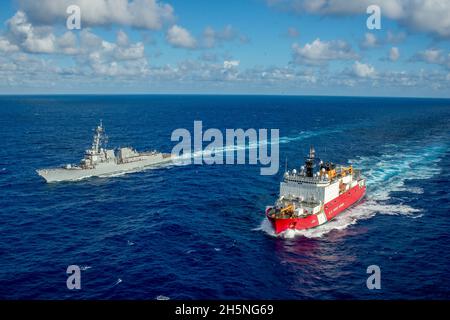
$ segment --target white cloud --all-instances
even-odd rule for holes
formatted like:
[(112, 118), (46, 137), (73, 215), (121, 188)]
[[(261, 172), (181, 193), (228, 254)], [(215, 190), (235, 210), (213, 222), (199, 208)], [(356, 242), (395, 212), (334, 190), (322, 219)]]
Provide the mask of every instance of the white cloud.
[(117, 44), (120, 46), (127, 46), (129, 42), (128, 36), (127, 35), (124, 31), (120, 30), (117, 33)]
[[(113, 43), (105, 41), (91, 32), (88, 28), (81, 30), (79, 45), (76, 34), (70, 30), (58, 37), (53, 34), (51, 28), (47, 27), (35, 27), (29, 22), (26, 14), (19, 10), (12, 18), (7, 21), (7, 30), (6, 34), (10, 43), (9, 50), (13, 49), (17, 47), (28, 53), (62, 54), (75, 55), (88, 55), (93, 53), (103, 55), (107, 54), (111, 59), (120, 60), (134, 60), (144, 58), (144, 44), (140, 42), (130, 44), (127, 35), (121, 29), (117, 34), (117, 43)], [(1, 46), (6, 46), (6, 42)]]
[(26, 13), (32, 23), (39, 25), (52, 25), (58, 21), (64, 21), (67, 17), (66, 10), (69, 5), (76, 5), (80, 7), (82, 19), (82, 26), (106, 26), (115, 24), (139, 28), (152, 29), (160, 29), (165, 22), (170, 22), (174, 20), (173, 11), (173, 7), (156, 0), (60, 0), (56, 1), (52, 0), (42, 0), (38, 1), (32, 0), (19, 0), (19, 9)]
[(169, 43), (173, 46), (176, 47), (187, 48), (192, 49), (196, 47), (197, 43), (195, 39), (189, 32), (189, 31), (177, 25), (173, 25), (167, 32), (166, 38)]
[(366, 33), (365, 36), (364, 40), (361, 45), (364, 48), (370, 48), (374, 47), (378, 44), (376, 36), (372, 33)]
[(78, 64), (81, 69), (84, 66), (89, 66), (95, 75), (110, 76), (119, 76), (144, 75), (148, 73), (148, 62), (145, 56), (145, 48), (143, 42), (130, 43), (129, 39), (126, 33), (121, 30), (117, 33), (116, 43), (105, 41), (87, 29), (83, 29), (80, 35), (80, 43), (79, 54), (77, 57)]
[(282, 82), (285, 87), (288, 83), (292, 83), (297, 86), (304, 84), (314, 84), (318, 81), (316, 75), (312, 72), (305, 70), (300, 70), (288, 67), (279, 68), (277, 67), (270, 67), (268, 68), (254, 68), (246, 71), (246, 77), (249, 79), (253, 79), (261, 81), (266, 81), (270, 83), (278, 83)]
[(6, 22), (8, 35), (15, 44), (20, 46), (28, 52), (37, 53), (54, 53), (56, 50), (56, 38), (53, 34), (48, 32), (47, 28), (34, 28), (31, 23), (28, 22), (26, 14), (19, 10), (15, 15)]
[(428, 49), (420, 53), (419, 52), (419, 56), (423, 59), (422, 60), (428, 63), (436, 64), (440, 64), (444, 62), (444, 58), (441, 50), (435, 49)]
[(450, 37), (450, 1), (442, 0), (422, 0), (408, 1), (404, 0), (403, 2), (406, 9), (405, 16), (403, 20), (403, 23), (419, 31), (432, 32), (439, 36), (446, 37)]
[(30, 37), (25, 40), (24, 45), (27, 49), (27, 50), (31, 52), (42, 53), (54, 53), (55, 51), (55, 45), (56, 37), (52, 34), (50, 34), (46, 36), (41, 38), (37, 37)]
[(365, 15), (367, 6), (375, 4), (379, 5), (383, 16), (398, 21), (403, 25), (412, 30), (428, 32), (441, 37), (450, 37), (450, 1), (442, 0), (267, 0), (268, 5), (283, 9), (284, 10), (297, 12), (298, 14), (311, 13), (322, 15)]
[(426, 50), (418, 53), (413, 59), (426, 62), (426, 63), (440, 65), (444, 66), (450, 69), (450, 53), (447, 54), (443, 53), (443, 51), (439, 49), (428, 49)]
[(352, 50), (350, 45), (344, 41), (340, 40), (328, 41), (330, 42), (322, 41), (318, 38), (311, 43), (307, 43), (302, 47), (295, 42), (292, 47), (293, 52), (294, 62), (298, 63), (315, 64), (321, 64), (326, 63), (331, 60), (344, 60), (353, 59), (358, 56)]
[(56, 40), (56, 44), (62, 53), (71, 55), (76, 54), (79, 52), (78, 46), (77, 43), (77, 39), (76, 35), (72, 32), (68, 31)]
[(139, 43), (132, 44), (128, 47), (118, 46), (117, 45), (114, 57), (119, 60), (132, 60), (139, 59), (144, 57), (144, 46), (142, 42), (137, 42)]
[[(127, 35), (122, 31), (117, 32), (117, 43), (106, 41), (92, 33), (88, 28), (80, 31), (78, 39), (75, 33), (69, 31), (58, 37), (57, 37), (47, 29), (45, 34), (29, 23), (25, 14), (19, 11), (15, 16), (8, 21), (8, 29), (7, 36), (14, 41), (22, 52), (31, 53), (66, 54), (73, 55), (77, 67), (70, 70), (66, 68), (54, 71), (61, 74), (84, 75), (85, 77), (96, 76), (104, 76), (113, 77), (120, 76), (145, 75), (148, 71), (148, 63), (144, 53), (144, 46), (142, 42), (130, 43)], [(25, 58), (29, 55), (20, 54)], [(4, 42), (0, 41), (0, 45)]]
[(114, 48), (115, 52), (114, 57), (119, 60), (132, 60), (139, 59), (144, 57), (144, 52), (145, 48), (143, 42), (138, 42), (130, 45), (127, 34), (121, 30), (117, 33), (116, 47)]
[(7, 53), (14, 52), (19, 50), (19, 48), (17, 45), (13, 44), (7, 39), (3, 37), (0, 37), (0, 51), (3, 52)]
[(398, 60), (400, 56), (400, 52), (398, 48), (396, 47), (392, 47), (389, 52), (389, 59), (392, 61), (396, 61)]
[(222, 63), (213, 63), (201, 61), (185, 60), (174, 66), (170, 65), (154, 68), (150, 72), (151, 78), (163, 81), (179, 81), (183, 82), (194, 81), (209, 81), (215, 83), (223, 89), (223, 82), (257, 84), (264, 86), (271, 86), (278, 83), (278, 84), (298, 86), (310, 84), (314, 84), (317, 80), (316, 76), (312, 73), (305, 70), (298, 70), (298, 68), (286, 67), (281, 68), (275, 67), (266, 67), (260, 66), (244, 70), (240, 72), (238, 67), (239, 63), (237, 60), (226, 60)]
[(230, 69), (235, 68), (239, 66), (240, 62), (239, 60), (229, 60), (231, 61), (225, 60), (223, 63), (224, 70), (225, 69)]
[(376, 72), (374, 67), (370, 65), (362, 63), (361, 63), (358, 61), (356, 61), (353, 66), (353, 71), (356, 76), (362, 78), (373, 78), (376, 76)]
[(143, 76), (148, 74), (148, 63), (146, 59), (138, 59), (122, 61), (118, 61), (109, 59), (109, 57), (101, 52), (95, 52), (91, 54), (90, 53), (88, 61), (95, 75), (114, 77), (121, 76)]
[(85, 50), (90, 48), (94, 48), (94, 49), (98, 48), (102, 46), (103, 40), (98, 36), (91, 32), (90, 29), (82, 29), (80, 33), (80, 46)]

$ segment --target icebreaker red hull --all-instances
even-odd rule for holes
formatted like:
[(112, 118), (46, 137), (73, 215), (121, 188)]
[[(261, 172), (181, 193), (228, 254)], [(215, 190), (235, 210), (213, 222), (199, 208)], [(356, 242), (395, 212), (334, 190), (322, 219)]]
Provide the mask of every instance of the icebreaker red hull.
[(357, 184), (357, 185), (325, 204), (323, 208), (319, 213), (299, 218), (271, 218), (268, 214), (272, 207), (268, 207), (266, 210), (266, 216), (271, 223), (276, 234), (283, 232), (289, 229), (302, 230), (313, 228), (326, 223), (334, 218), (352, 205), (359, 201), (364, 195), (366, 190), (366, 186)]

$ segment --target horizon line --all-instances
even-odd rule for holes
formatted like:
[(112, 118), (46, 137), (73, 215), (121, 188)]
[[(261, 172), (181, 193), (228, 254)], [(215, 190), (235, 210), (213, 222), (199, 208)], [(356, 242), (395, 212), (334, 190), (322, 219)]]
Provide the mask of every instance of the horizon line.
[(325, 97), (348, 98), (381, 98), (404, 99), (431, 99), (450, 100), (450, 97), (428, 96), (399, 96), (395, 95), (391, 96), (373, 95), (349, 95), (305, 94), (280, 94), (272, 93), (274, 94), (266, 93), (100, 93), (83, 93), (79, 92), (75, 93), (70, 93), (66, 92), (64, 93), (0, 93), (0, 97), (15, 96), (265, 96), (288, 97)]

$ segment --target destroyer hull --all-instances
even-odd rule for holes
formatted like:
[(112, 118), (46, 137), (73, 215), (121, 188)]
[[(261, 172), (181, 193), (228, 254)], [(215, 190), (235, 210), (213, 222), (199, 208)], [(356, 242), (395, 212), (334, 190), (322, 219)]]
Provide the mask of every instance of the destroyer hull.
[(276, 234), (278, 234), (289, 229), (298, 230), (303, 230), (313, 228), (326, 223), (336, 217), (346, 209), (360, 200), (364, 196), (367, 186), (358, 184), (357, 185), (325, 204), (323, 208), (319, 213), (310, 215), (305, 217), (293, 218), (273, 218), (269, 216), (269, 211), (273, 208), (269, 206), (266, 210), (266, 216), (271, 223)]
[(116, 162), (104, 163), (101, 164), (92, 169), (85, 169), (77, 167), (69, 168), (63, 168), (47, 169), (35, 170), (48, 183), (67, 181), (75, 181), (93, 177), (98, 177), (129, 173), (132, 172), (160, 165), (171, 161), (171, 156), (162, 156), (132, 162), (116, 164)]

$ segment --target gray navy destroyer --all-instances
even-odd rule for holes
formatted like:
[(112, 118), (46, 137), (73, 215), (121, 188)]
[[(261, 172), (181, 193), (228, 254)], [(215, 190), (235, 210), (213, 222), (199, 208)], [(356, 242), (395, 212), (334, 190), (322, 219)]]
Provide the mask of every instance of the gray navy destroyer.
[(147, 167), (153, 166), (171, 161), (171, 155), (161, 153), (156, 151), (146, 152), (139, 152), (129, 147), (124, 147), (116, 149), (117, 150), (104, 148), (106, 138), (102, 122), (100, 122), (95, 131), (91, 148), (86, 151), (84, 157), (78, 165), (74, 165), (68, 164), (60, 168), (44, 169), (36, 170), (38, 174), (48, 182), (70, 181), (74, 181), (92, 177), (107, 176), (137, 171)]

